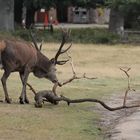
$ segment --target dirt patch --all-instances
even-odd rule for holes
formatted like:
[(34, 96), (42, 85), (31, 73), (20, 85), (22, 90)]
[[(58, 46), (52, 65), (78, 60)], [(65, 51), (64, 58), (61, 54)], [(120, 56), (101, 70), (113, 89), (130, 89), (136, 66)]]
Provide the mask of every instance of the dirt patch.
[[(130, 139), (128, 138), (137, 140), (136, 139), (137, 135), (135, 135), (135, 139), (134, 137), (133, 138), (134, 134), (138, 131), (134, 131), (134, 130), (132, 132), (133, 127), (130, 126), (133, 125), (132, 126), (134, 125), (134, 129), (136, 130), (140, 125), (140, 119), (138, 119), (138, 117), (140, 114), (140, 109), (137, 108), (125, 109), (120, 110), (111, 112), (107, 110), (106, 110), (100, 106), (98, 106), (99, 113), (103, 116), (100, 121), (101, 128), (103, 128), (104, 135), (104, 139), (111, 140), (116, 140), (121, 139), (125, 140), (126, 138), (127, 140)], [(108, 105), (114, 107), (121, 106), (123, 102), (123, 94), (121, 93), (117, 93), (110, 97), (106, 102)], [(140, 103), (140, 95), (138, 91), (135, 93), (130, 93), (127, 100), (127, 104), (132, 105), (132, 104), (136, 104)], [(132, 123), (132, 120), (136, 122), (134, 122)], [(130, 121), (131, 119), (131, 123)], [(131, 135), (130, 133), (131, 131)]]

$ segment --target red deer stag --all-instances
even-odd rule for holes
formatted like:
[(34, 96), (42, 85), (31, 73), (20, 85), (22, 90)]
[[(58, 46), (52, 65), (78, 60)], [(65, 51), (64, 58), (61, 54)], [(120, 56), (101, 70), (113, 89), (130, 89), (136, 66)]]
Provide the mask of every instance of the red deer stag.
[(39, 78), (46, 78), (53, 82), (54, 83), (59, 83), (56, 74), (56, 67), (55, 69), (56, 64), (61, 65), (65, 64), (68, 60), (60, 61), (57, 60), (60, 54), (65, 53), (69, 48), (70, 50), (71, 45), (67, 48), (64, 50), (62, 50), (63, 47), (69, 37), (69, 31), (64, 31), (63, 29), (62, 34), (62, 41), (58, 51), (55, 56), (54, 58), (50, 59), (41, 53), (41, 52), (37, 44), (31, 31), (30, 32), (31, 37), (34, 44), (34, 45), (21, 41), (17, 41), (7, 40), (1, 41), (0, 46), (0, 57), (2, 68), (4, 69), (4, 73), (1, 79), (4, 91), (5, 96), (5, 100), (7, 103), (11, 103), (11, 99), (9, 97), (6, 84), (7, 79), (13, 71), (14, 72), (19, 72), (20, 77), (22, 82), (22, 89), (20, 97), (19, 96), (20, 102), (21, 104), (28, 103), (29, 103), (29, 101), (26, 94), (26, 85), (28, 77), (31, 71), (34, 75)]

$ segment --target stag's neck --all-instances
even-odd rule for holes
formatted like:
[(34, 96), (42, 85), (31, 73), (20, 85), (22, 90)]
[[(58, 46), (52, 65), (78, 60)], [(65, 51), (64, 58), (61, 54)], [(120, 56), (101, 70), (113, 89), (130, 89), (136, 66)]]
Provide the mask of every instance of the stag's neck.
[(36, 66), (39, 67), (45, 67), (45, 69), (50, 66), (50, 62), (49, 58), (42, 54), (43, 53), (38, 52), (37, 55), (37, 61)]

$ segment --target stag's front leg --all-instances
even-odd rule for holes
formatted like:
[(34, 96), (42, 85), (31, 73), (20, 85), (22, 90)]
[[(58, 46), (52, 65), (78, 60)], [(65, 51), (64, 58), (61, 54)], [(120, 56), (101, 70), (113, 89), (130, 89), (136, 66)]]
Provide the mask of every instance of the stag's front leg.
[(29, 103), (29, 101), (26, 94), (26, 84), (28, 79), (29, 73), (28, 71), (25, 71), (25, 73), (20, 73), (20, 79), (21, 77), (22, 85), (23, 85), (21, 95), (19, 99), (20, 99), (20, 104)]
[(10, 99), (8, 94), (6, 82), (8, 77), (9, 77), (10, 73), (10, 72), (5, 71), (1, 79), (1, 81), (2, 83), (5, 96), (5, 100), (7, 103), (11, 103), (11, 99)]

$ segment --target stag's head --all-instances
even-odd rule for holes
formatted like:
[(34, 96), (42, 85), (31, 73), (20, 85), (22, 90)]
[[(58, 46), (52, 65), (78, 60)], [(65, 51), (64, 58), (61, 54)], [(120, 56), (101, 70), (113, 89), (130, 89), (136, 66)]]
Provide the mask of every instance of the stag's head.
[(62, 30), (62, 40), (59, 48), (54, 58), (50, 59), (49, 59), (41, 52), (42, 44), (42, 42), (39, 48), (34, 37), (31, 31), (30, 34), (34, 45), (37, 51), (38, 61), (37, 65), (34, 70), (33, 72), (35, 76), (39, 77), (40, 78), (46, 78), (53, 82), (54, 83), (59, 83), (56, 75), (56, 65), (61, 65), (65, 64), (68, 60), (58, 60), (58, 57), (62, 54), (63, 54), (68, 51), (71, 47), (72, 46), (72, 42), (65, 50), (62, 50), (63, 47), (68, 40), (69, 38), (70, 31), (68, 30)]

